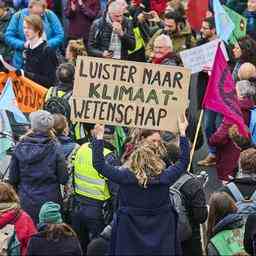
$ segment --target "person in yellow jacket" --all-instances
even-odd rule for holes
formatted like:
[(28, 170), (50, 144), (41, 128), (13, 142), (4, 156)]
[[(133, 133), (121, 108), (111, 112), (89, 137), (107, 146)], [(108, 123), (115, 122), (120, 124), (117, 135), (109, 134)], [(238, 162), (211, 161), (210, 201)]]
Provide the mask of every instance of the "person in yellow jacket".
[[(73, 163), (74, 165), (73, 181), (74, 191), (73, 213), (72, 220), (72, 226), (80, 239), (80, 242), (84, 253), (86, 254), (87, 246), (91, 240), (101, 233), (105, 226), (103, 211), (110, 201), (111, 195), (108, 180), (97, 172), (92, 165), (92, 151), (90, 143), (85, 143), (78, 149)], [(112, 152), (109, 147), (104, 146), (104, 153), (105, 157), (112, 157)]]

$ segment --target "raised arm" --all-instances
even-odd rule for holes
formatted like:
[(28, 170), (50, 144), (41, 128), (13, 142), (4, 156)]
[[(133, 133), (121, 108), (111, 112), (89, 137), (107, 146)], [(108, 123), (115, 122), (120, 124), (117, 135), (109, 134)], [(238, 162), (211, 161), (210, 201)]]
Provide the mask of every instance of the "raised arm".
[(105, 177), (114, 182), (119, 184), (124, 183), (126, 183), (129, 178), (129, 176), (128, 171), (121, 171), (120, 169), (110, 165), (106, 163), (103, 152), (104, 148), (104, 143), (103, 139), (94, 139), (92, 143), (93, 161), (93, 167), (101, 174)]
[(160, 177), (160, 182), (168, 184), (172, 184), (173, 183), (180, 177), (183, 172), (185, 172), (188, 166), (190, 159), (190, 148), (188, 139), (185, 136), (188, 123), (186, 119), (185, 114), (183, 117), (179, 118), (178, 124), (180, 133), (180, 151), (181, 149), (179, 160), (177, 164), (172, 166), (170, 166), (164, 171)]

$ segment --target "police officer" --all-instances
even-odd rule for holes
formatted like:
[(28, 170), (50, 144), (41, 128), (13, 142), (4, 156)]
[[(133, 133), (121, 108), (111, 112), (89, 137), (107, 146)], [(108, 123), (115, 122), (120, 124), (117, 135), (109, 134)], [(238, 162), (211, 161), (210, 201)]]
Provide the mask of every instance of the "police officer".
[[(103, 210), (109, 202), (111, 198), (111, 195), (107, 179), (99, 174), (93, 167), (92, 162), (92, 152), (90, 143), (84, 143), (78, 150), (75, 157), (74, 162), (74, 205), (72, 221), (72, 225), (78, 236), (84, 253), (86, 253), (88, 242), (93, 238), (94, 238), (101, 233), (105, 226), (104, 218), (103, 214)], [(110, 148), (113, 149), (115, 148), (112, 146), (105, 143), (104, 154), (107, 157), (111, 157), (111, 152)]]

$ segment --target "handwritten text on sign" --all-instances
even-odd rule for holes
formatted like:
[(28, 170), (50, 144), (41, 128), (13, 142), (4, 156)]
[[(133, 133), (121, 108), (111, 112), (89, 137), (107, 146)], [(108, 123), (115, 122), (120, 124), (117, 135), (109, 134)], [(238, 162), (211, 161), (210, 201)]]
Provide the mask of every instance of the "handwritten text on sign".
[(152, 129), (167, 130), (176, 130), (176, 121), (177, 115), (185, 110), (187, 103), (190, 74), (186, 69), (178, 67), (112, 60), (87, 57), (82, 57), (78, 59), (76, 72), (76, 76), (72, 102), (72, 118), (77, 121), (109, 124)]

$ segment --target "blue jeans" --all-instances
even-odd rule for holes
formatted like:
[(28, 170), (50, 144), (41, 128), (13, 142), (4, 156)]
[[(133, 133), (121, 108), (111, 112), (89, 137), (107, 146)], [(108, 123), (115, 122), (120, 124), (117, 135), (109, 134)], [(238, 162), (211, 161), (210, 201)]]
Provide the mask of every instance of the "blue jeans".
[[(213, 135), (220, 125), (222, 121), (222, 115), (219, 113), (215, 112), (211, 110), (205, 109), (204, 114), (204, 129), (207, 140), (208, 141), (212, 135)], [(208, 145), (208, 149), (209, 153), (215, 155), (216, 153), (216, 148)]]

